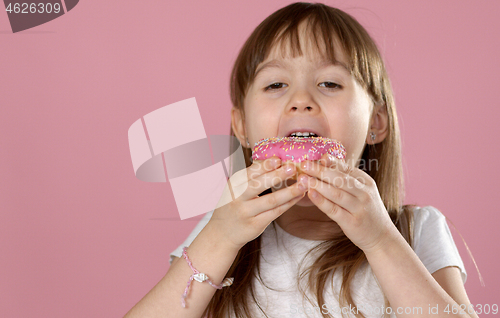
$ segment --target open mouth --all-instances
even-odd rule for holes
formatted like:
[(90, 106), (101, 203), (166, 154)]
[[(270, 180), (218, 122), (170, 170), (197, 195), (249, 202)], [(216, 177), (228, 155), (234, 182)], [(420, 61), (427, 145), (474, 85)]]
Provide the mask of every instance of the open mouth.
[(308, 138), (321, 137), (311, 132), (293, 132), (287, 137), (293, 137)]

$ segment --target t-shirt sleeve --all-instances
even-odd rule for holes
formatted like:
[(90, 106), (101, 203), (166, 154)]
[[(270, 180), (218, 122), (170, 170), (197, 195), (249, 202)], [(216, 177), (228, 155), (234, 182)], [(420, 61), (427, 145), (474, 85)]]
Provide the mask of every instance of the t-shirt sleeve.
[(442, 268), (450, 266), (455, 266), (460, 269), (462, 280), (465, 285), (467, 274), (464, 265), (443, 214), (435, 208), (430, 206), (423, 207), (415, 209), (414, 218), (414, 251), (431, 274)]
[(205, 214), (205, 215), (199, 222), (188, 236), (186, 240), (173, 251), (170, 253), (170, 257), (169, 261), (170, 265), (172, 264), (174, 256), (178, 257), (182, 257), (182, 251), (184, 246), (189, 246), (203, 229), (212, 217), (213, 211), (211, 211)]

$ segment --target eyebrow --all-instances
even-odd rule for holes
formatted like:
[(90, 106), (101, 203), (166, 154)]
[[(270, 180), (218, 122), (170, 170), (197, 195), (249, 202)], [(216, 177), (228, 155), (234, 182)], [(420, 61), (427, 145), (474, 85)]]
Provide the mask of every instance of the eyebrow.
[[(258, 73), (263, 70), (265, 69), (272, 68), (287, 68), (288, 64), (275, 59), (265, 63), (258, 68), (255, 73), (255, 77), (257, 77)], [(351, 73), (349, 69), (345, 64), (345, 63), (338, 61), (332, 62), (329, 60), (323, 60), (316, 64), (320, 68), (324, 68), (331, 65), (335, 66), (339, 66), (345, 70), (350, 75), (352, 74)]]

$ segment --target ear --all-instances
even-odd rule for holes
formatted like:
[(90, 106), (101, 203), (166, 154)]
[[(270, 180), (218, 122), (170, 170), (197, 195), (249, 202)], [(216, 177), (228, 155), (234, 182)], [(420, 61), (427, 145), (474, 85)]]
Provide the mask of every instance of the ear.
[[(387, 108), (385, 104), (377, 106), (376, 104), (374, 107), (373, 115), (372, 115), (370, 127), (366, 140), (367, 144), (373, 145), (381, 142), (387, 137), (389, 129), (388, 128), (388, 119)], [(374, 133), (376, 135), (374, 140), (372, 140), (370, 133)]]
[(239, 141), (243, 148), (249, 148), (247, 147), (246, 138), (247, 138), (246, 131), (244, 123), (244, 116), (241, 110), (235, 107), (234, 106), (231, 110), (231, 126), (234, 133), (236, 137)]

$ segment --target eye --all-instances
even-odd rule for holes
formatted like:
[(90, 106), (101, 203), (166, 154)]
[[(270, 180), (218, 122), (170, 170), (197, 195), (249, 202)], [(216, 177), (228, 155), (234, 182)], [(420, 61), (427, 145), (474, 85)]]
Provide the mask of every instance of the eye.
[(319, 84), (319, 86), (324, 87), (330, 89), (342, 88), (342, 86), (333, 82), (323, 82)]
[(272, 90), (276, 90), (286, 86), (286, 85), (287, 84), (281, 83), (277, 82), (279, 83), (274, 83), (264, 88), (265, 91)]

